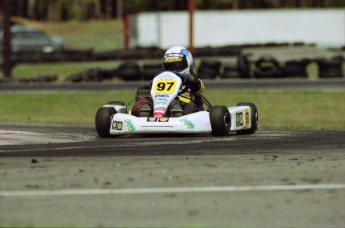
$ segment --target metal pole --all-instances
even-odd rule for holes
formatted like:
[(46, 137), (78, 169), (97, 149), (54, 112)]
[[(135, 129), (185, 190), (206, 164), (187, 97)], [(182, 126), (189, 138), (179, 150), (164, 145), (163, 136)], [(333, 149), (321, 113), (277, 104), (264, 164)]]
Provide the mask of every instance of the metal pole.
[(11, 43), (10, 28), (11, 24), (10, 19), (10, 14), (9, 1), (11, 0), (2, 0), (3, 18), (3, 67), (4, 77), (7, 78), (11, 78), (12, 74), (11, 70)]
[(124, 27), (123, 25), (124, 31), (124, 48), (127, 49), (129, 48), (129, 16), (130, 15), (126, 14), (123, 20)]
[(116, 16), (117, 14), (117, 19), (123, 19), (123, 0), (117, 0), (116, 3), (116, 7), (117, 11)]
[(189, 20), (189, 49), (192, 53), (194, 50), (194, 34), (193, 30), (194, 24), (194, 14), (195, 4), (194, 0), (188, 0), (188, 4)]

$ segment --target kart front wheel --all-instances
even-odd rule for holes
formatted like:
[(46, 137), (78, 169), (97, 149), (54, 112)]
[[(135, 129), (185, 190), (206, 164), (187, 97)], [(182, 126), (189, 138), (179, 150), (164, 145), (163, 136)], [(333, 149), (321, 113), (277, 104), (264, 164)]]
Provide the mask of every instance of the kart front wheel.
[(231, 117), (228, 108), (224, 106), (213, 106), (210, 112), (210, 119), (212, 130), (211, 134), (215, 136), (225, 136), (229, 134), (231, 125)]
[(126, 106), (125, 105), (125, 103), (121, 101), (108, 101), (107, 104), (116, 105)]
[(249, 106), (251, 110), (250, 120), (251, 122), (251, 128), (249, 129), (238, 131), (235, 132), (238, 134), (245, 135), (249, 134), (253, 134), (257, 131), (258, 125), (258, 121), (259, 117), (258, 114), (258, 110), (255, 104), (254, 103), (246, 102), (241, 102), (236, 105), (238, 106)]
[(112, 107), (102, 107), (96, 112), (95, 123), (97, 132), (100, 137), (110, 137), (110, 129), (112, 117), (116, 114), (116, 110)]

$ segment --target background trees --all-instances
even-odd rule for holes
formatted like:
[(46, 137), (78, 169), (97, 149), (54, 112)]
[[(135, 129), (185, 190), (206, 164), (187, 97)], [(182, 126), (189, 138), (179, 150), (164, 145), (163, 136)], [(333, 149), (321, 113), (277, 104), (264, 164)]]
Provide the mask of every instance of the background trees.
[[(125, 14), (146, 11), (187, 10), (187, 0), (72, 0), (11, 0), (10, 12), (12, 16), (18, 16), (34, 20), (63, 21), (75, 19), (80, 20), (101, 19), (122, 18)], [(276, 8), (304, 8), (325, 7), (329, 8), (336, 7), (345, 7), (345, 1), (339, 0), (195, 0), (196, 8), (201, 10), (214, 9), (253, 9)], [(1, 5), (1, 11), (3, 10)]]

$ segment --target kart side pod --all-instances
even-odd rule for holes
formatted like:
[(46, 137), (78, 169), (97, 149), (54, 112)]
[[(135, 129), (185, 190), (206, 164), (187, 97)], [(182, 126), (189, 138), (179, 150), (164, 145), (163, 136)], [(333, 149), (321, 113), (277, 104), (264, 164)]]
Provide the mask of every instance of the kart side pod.
[(258, 110), (255, 104), (248, 102), (239, 102), (236, 107), (231, 107), (230, 106), (229, 111), (231, 115), (231, 131), (236, 131), (237, 134), (253, 134), (257, 131), (258, 125), (259, 116), (258, 114)]

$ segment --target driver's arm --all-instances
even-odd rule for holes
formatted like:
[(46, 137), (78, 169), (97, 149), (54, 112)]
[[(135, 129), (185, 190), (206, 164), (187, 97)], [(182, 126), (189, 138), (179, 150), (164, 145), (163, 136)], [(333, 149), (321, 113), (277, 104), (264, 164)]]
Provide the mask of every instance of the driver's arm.
[(192, 79), (188, 84), (188, 86), (193, 94), (195, 95), (199, 95), (202, 94), (205, 88), (204, 84), (202, 80), (195, 77), (193, 77), (193, 81)]

